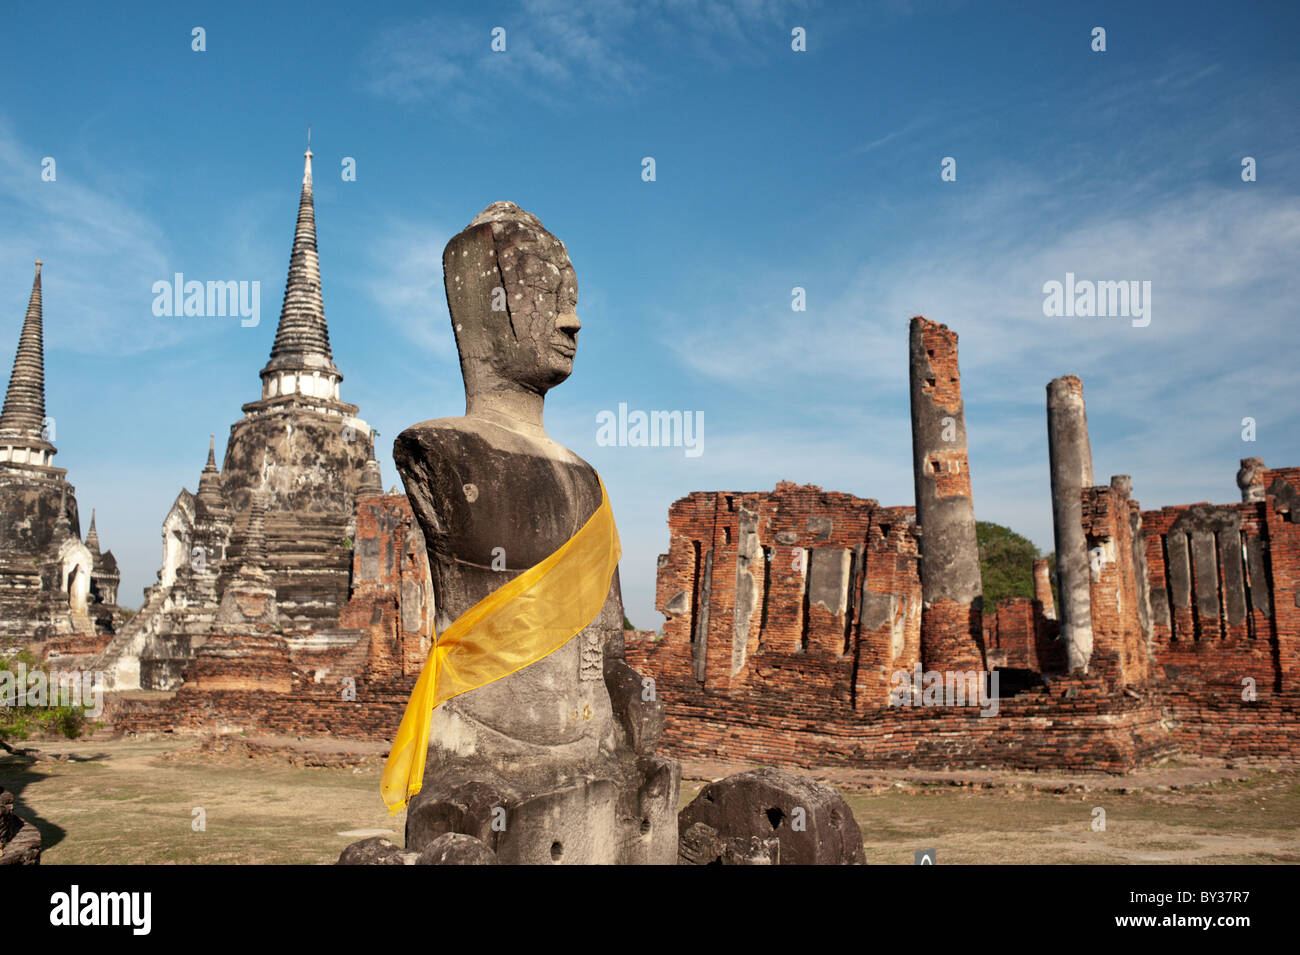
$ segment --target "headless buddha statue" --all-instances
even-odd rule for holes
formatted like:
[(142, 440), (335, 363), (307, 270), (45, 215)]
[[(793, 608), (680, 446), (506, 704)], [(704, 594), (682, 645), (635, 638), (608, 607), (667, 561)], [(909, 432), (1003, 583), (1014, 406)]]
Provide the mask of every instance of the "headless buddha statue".
[[(465, 416), (430, 420), (406, 429), (394, 443), (394, 459), (426, 541), (435, 593), (438, 633), (473, 605), (565, 544), (602, 504), (600, 482), (592, 466), (547, 436), (542, 423), (545, 392), (566, 380), (573, 370), (579, 329), (576, 276), (564, 245), (532, 215), (507, 202), (490, 205), (446, 245), (443, 259), (446, 293), (467, 396)], [(433, 711), (424, 786), (408, 809), (407, 845), (415, 849), (445, 831), (461, 832), (484, 839), (504, 862), (673, 862), (676, 852), (677, 763), (652, 754), (663, 720), (662, 703), (644, 699), (641, 679), (622, 659), (623, 611), (617, 571), (602, 609), (587, 627), (560, 649), (502, 679), (448, 700)]]

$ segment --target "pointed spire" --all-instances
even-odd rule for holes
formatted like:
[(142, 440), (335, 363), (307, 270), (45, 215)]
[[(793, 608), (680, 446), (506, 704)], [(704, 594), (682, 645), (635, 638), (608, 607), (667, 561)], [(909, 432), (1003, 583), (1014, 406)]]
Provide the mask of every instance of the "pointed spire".
[(383, 495), (383, 490), (379, 463), (375, 455), (375, 439), (380, 433), (372, 429), (370, 451), (368, 458), (365, 464), (358, 492), (359, 495)]
[(215, 436), (210, 434), (210, 444), (208, 457), (200, 476), (196, 498), (209, 509), (216, 509), (224, 506), (222, 485), (220, 475), (215, 460)]
[(87, 548), (91, 551), (92, 555), (98, 556), (100, 552), (100, 543), (96, 528), (95, 509), (92, 508), (92, 518), (90, 524), (88, 533), (85, 541)]
[(31, 295), (14, 362), (8, 389), (0, 416), (0, 430), (19, 433), (31, 440), (49, 444), (44, 440), (45, 415), (43, 357), (41, 261), (37, 260)]
[(313, 154), (309, 146), (306, 152), (299, 210), (281, 315), (269, 361), (262, 371), (263, 377), (280, 370), (319, 371), (341, 377), (332, 360), (327, 324), (324, 313), (315, 225), (311, 162)]

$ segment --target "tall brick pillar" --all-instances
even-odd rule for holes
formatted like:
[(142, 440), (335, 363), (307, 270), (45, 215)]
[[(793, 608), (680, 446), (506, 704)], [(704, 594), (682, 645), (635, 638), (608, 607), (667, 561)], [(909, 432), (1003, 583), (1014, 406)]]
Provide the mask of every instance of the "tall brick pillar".
[(918, 316), (911, 319), (909, 358), (916, 517), (921, 528), (920, 571), (922, 586), (921, 656), (925, 669), (983, 669), (982, 589), (958, 362), (957, 335), (945, 326)]
[(1086, 538), (1082, 522), (1082, 489), (1093, 487), (1094, 479), (1082, 384), (1080, 377), (1069, 375), (1052, 380), (1047, 387), (1047, 420), (1058, 590), (1060, 601), (1061, 635), (1065, 644), (1069, 671), (1086, 670), (1091, 659), (1093, 640), (1090, 599), (1090, 574)]

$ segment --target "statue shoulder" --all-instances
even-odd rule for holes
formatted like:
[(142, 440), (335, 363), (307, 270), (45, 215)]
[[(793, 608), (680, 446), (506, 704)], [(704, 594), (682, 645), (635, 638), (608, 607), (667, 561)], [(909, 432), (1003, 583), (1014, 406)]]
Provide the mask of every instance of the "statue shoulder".
[(462, 454), (468, 439), (476, 435), (477, 430), (466, 417), (449, 417), (427, 420), (410, 426), (399, 434), (394, 443), (394, 453), (432, 452), (440, 456)]
[(538, 438), (480, 418), (462, 417), (430, 419), (409, 427), (399, 435), (394, 444), (394, 457), (412, 461), (420, 457), (429, 462), (468, 458), (477, 461), (499, 460), (503, 456), (520, 455), (531, 458), (548, 460), (572, 469), (595, 473), (591, 466), (573, 451), (547, 437)]

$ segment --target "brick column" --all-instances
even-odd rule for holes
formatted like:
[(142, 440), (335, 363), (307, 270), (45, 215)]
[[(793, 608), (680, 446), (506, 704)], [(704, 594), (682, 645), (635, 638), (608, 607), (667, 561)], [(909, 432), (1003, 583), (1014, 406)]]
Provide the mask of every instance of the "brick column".
[(909, 358), (914, 477), (917, 520), (921, 528), (920, 561), (923, 600), (921, 650), (926, 669), (983, 669), (982, 590), (957, 351), (957, 334), (918, 315), (911, 320)]

